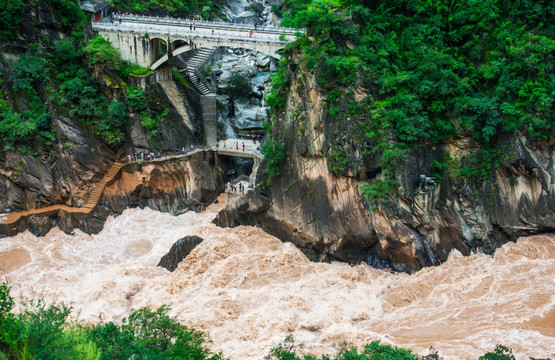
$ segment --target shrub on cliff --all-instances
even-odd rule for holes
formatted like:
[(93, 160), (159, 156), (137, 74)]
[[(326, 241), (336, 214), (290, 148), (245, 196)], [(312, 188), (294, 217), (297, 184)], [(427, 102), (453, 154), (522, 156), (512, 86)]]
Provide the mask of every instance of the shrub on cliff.
[(22, 18), (25, 8), (25, 3), (21, 0), (0, 0), (0, 38), (8, 38), (14, 35), (19, 27), (21, 23)]
[(238, 99), (246, 99), (251, 92), (252, 88), (249, 79), (244, 75), (238, 72), (232, 72), (229, 81), (224, 90), (226, 94), (230, 97), (230, 116), (235, 116), (235, 106), (234, 102)]
[(105, 65), (113, 69), (119, 69), (122, 63), (121, 56), (117, 49), (113, 48), (106, 39), (101, 36), (97, 36), (89, 41), (88, 45), (84, 48), (85, 52), (89, 54), (89, 58), (90, 62), (94, 65)]
[(272, 177), (279, 175), (279, 165), (285, 157), (285, 146), (281, 141), (270, 138), (262, 145), (261, 150), (264, 155), (264, 159), (266, 162), (266, 172)]

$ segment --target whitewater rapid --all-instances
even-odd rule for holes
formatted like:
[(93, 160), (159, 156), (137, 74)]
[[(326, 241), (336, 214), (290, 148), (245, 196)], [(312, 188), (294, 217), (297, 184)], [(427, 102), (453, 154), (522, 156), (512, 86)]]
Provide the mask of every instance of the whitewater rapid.
[[(12, 296), (21, 301), (43, 299), (72, 306), (75, 317), (88, 322), (122, 320), (132, 309), (170, 304), (173, 313), (187, 325), (203, 330), (212, 341), (210, 348), (234, 360), (261, 359), (274, 346), (290, 334), (312, 354), (334, 353), (336, 344), (346, 341), (360, 346), (375, 339), (411, 348), (425, 355), (431, 345), (446, 359), (476, 358), (500, 343), (514, 349), (518, 359), (533, 357), (555, 357), (555, 235), (531, 236), (505, 245), (492, 257), (481, 254), (465, 257), (455, 251), (443, 265), (422, 270), (413, 275), (391, 273), (364, 265), (350, 266), (339, 263), (312, 263), (296, 248), (254, 227), (220, 228), (210, 223), (223, 204), (213, 204), (203, 213), (188, 212), (177, 217), (151, 210), (131, 209), (107, 221), (103, 231), (97, 235), (88, 235), (78, 231), (72, 236), (54, 228), (46, 237), (36, 237), (28, 232), (0, 240), (0, 281), (6, 281), (12, 286)], [(205, 239), (173, 273), (155, 265), (176, 240), (187, 235), (196, 235)]]

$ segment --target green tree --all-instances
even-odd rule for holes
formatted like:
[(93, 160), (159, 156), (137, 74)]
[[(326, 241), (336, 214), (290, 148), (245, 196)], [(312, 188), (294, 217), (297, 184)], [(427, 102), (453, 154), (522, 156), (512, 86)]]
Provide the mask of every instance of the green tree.
[(232, 72), (229, 81), (224, 89), (225, 93), (230, 97), (230, 116), (235, 116), (235, 100), (248, 97), (248, 95), (252, 92), (252, 88), (249, 79), (245, 76), (238, 72)]
[(515, 360), (515, 356), (513, 354), (512, 350), (500, 344), (497, 344), (493, 352), (489, 352), (479, 357), (480, 360)]
[(127, 88), (126, 92), (130, 107), (135, 111), (141, 111), (146, 110), (147, 106), (142, 88), (138, 86), (131, 86)]
[(31, 90), (41, 82), (45, 80), (48, 75), (48, 62), (43, 58), (35, 56), (29, 56), (22, 54), (17, 62), (13, 63), (10, 68), (13, 73), (13, 86), (14, 90), (22, 90), (27, 91)]
[(94, 327), (90, 336), (102, 350), (102, 359), (111, 360), (136, 358), (141, 359), (179, 359), (202, 360), (206, 359), (215, 360), (221, 359), (221, 355), (210, 353), (203, 345), (205, 340), (202, 333), (188, 328), (181, 324), (174, 318), (168, 315), (169, 307), (163, 306), (155, 310), (144, 308), (133, 311), (120, 327), (114, 323), (100, 324)]

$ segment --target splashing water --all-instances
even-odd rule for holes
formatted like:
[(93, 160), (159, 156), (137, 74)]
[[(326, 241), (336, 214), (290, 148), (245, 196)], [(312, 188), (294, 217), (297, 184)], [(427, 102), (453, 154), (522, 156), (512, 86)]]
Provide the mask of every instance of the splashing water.
[[(335, 344), (345, 341), (360, 345), (375, 339), (411, 348), (423, 354), (433, 345), (445, 359), (476, 358), (500, 343), (514, 349), (518, 356), (555, 357), (555, 236), (533, 236), (502, 246), (493, 258), (482, 254), (464, 257), (455, 251), (442, 266), (425, 269), (413, 275), (393, 274), (364, 265), (311, 263), (292, 245), (283, 243), (259, 229), (251, 227), (220, 228), (210, 223), (222, 203), (210, 206), (203, 214), (189, 212), (177, 217), (151, 210), (129, 209), (116, 218), (110, 218), (100, 234), (91, 236), (77, 231), (75, 235), (68, 235), (54, 228), (46, 237), (38, 238), (28, 232), (0, 240), (0, 275), (12, 285), (12, 294), (16, 299), (25, 301), (39, 298), (72, 306), (76, 317), (89, 322), (120, 320), (133, 309), (146, 306), (155, 308), (163, 304), (171, 305), (173, 313), (188, 325), (205, 331), (212, 340), (212, 350), (221, 351), (232, 359), (259, 359), (291, 332), (297, 341), (305, 344), (306, 351), (318, 354), (333, 353)], [(155, 265), (176, 240), (187, 235), (197, 235), (205, 239), (172, 273)]]

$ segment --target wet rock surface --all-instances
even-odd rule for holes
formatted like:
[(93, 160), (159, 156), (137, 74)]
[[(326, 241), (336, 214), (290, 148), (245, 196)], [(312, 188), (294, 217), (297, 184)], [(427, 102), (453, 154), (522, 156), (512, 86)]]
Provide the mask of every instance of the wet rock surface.
[(187, 236), (180, 239), (172, 245), (170, 249), (167, 254), (162, 257), (157, 265), (165, 268), (169, 271), (172, 272), (176, 270), (180, 262), (185, 259), (196, 246), (203, 242), (203, 238), (196, 236)]
[[(252, 225), (261, 227), (269, 233), (298, 246), (313, 260), (338, 260), (354, 263), (365, 262), (374, 266), (409, 272), (445, 262), (453, 249), (465, 255), (480, 252), (492, 255), (498, 247), (521, 236), (555, 231), (555, 185), (554, 168), (555, 147), (553, 142), (536, 143), (523, 137), (515, 136), (506, 140), (503, 152), (509, 154), (492, 173), (492, 177), (487, 182), (446, 175), (441, 179), (419, 190), (420, 175), (433, 173), (430, 163), (434, 160), (440, 162), (447, 156), (463, 160), (469, 157), (473, 148), (470, 139), (462, 138), (433, 150), (409, 151), (406, 155), (406, 160), (399, 170), (400, 192), (386, 204), (380, 204), (374, 209), (365, 202), (357, 188), (379, 172), (379, 167), (365, 167), (364, 160), (354, 153), (352, 163), (360, 164), (358, 169), (348, 170), (341, 177), (330, 171), (330, 159), (323, 155), (335, 144), (349, 141), (356, 126), (336, 123), (322, 115), (322, 98), (309, 79), (302, 82), (304, 90), (290, 93), (285, 119), (276, 124), (286, 146), (287, 159), (280, 168), (281, 175), (271, 179), (272, 187), (257, 193), (269, 206), (261, 212), (259, 207), (252, 209), (242, 202), (230, 203), (215, 222), (223, 226)], [(347, 144), (343, 149), (346, 157), (352, 156)], [(301, 124), (307, 130), (301, 134), (298, 129)]]

